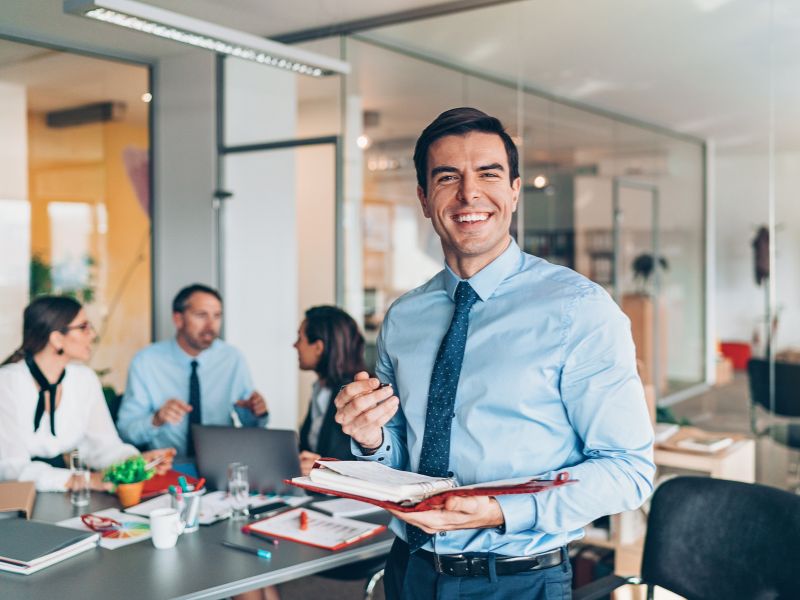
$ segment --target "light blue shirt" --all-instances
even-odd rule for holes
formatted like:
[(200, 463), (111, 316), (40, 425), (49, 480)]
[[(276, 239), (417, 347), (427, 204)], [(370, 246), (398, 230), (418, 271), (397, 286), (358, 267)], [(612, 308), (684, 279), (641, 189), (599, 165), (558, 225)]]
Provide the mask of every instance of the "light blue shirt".
[[(539, 474), (550, 479), (563, 469), (580, 482), (538, 494), (497, 496), (506, 522), (504, 528), (460, 530), (440, 533), (423, 548), (442, 554), (466, 552), (490, 552), (514, 556), (529, 555), (559, 547), (582, 536), (584, 525), (602, 516), (636, 508), (651, 494), (655, 467), (653, 461), (653, 431), (636, 365), (629, 320), (601, 287), (573, 271), (522, 252), (513, 240), (503, 254), (468, 280), (480, 298), (471, 310), (465, 353), (457, 391), (451, 434), (450, 468), (461, 485)], [(374, 455), (365, 456), (354, 442), (353, 453), (363, 459), (381, 461), (395, 468), (417, 471), (423, 439), (430, 378), (438, 349), (451, 321), (458, 277), (447, 267), (428, 282), (398, 299), (387, 312), (378, 340), (377, 377), (393, 386), (401, 407), (384, 429), (384, 443)], [(391, 529), (405, 540), (405, 524), (394, 519)]]
[(140, 446), (154, 448), (175, 447), (178, 455), (187, 455), (188, 415), (177, 425), (167, 424), (157, 427), (152, 422), (153, 415), (168, 399), (175, 398), (188, 403), (191, 360), (197, 360), (201, 394), (202, 424), (232, 425), (231, 411), (235, 411), (243, 426), (264, 426), (267, 417), (256, 418), (249, 409), (234, 406), (237, 401), (248, 398), (254, 390), (249, 371), (243, 357), (237, 349), (221, 340), (215, 340), (210, 347), (195, 357), (184, 352), (174, 338), (152, 344), (136, 354), (130, 366), (126, 388), (118, 416), (118, 428), (123, 439)]

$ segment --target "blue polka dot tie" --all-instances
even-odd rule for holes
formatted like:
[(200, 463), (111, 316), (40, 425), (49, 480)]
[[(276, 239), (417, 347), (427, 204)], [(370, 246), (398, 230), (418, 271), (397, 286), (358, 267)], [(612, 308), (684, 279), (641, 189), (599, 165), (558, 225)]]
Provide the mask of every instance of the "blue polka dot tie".
[[(458, 284), (455, 295), (455, 309), (450, 326), (440, 345), (434, 365), (430, 382), (425, 427), (418, 472), (422, 474), (438, 477), (453, 476), (449, 472), (449, 461), (451, 428), (457, 389), (467, 337), (470, 310), (478, 299), (478, 295), (465, 280)], [(412, 552), (424, 545), (431, 536), (418, 528), (407, 524), (406, 529), (408, 544)]]

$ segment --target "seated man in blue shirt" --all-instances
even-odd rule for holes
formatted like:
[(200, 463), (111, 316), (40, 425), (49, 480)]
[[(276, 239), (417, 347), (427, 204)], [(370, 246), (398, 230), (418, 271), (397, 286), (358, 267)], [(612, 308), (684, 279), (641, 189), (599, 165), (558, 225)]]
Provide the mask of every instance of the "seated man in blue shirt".
[[(441, 241), (446, 267), (429, 281), (398, 299), (387, 313), (378, 338), (377, 379), (361, 373), (336, 396), (337, 420), (351, 437), (355, 456), (432, 476), (454, 476), (461, 485), (527, 476), (551, 477), (564, 470), (580, 482), (538, 494), (448, 498), (443, 509), (414, 513), (395, 513), (392, 528), (398, 536), (387, 564), (385, 582), (387, 600), (416, 598), (569, 598), (571, 573), (565, 545), (583, 536), (583, 526), (601, 516), (638, 508), (651, 493), (653, 475), (653, 432), (636, 366), (629, 321), (602, 288), (573, 271), (522, 252), (508, 233), (520, 190), (517, 148), (498, 120), (470, 107), (445, 111), (421, 133), (415, 151), (418, 199)], [(379, 389), (380, 380), (392, 385)]]
[(264, 398), (254, 390), (248, 368), (239, 351), (219, 338), (222, 315), (222, 298), (215, 289), (199, 284), (183, 288), (173, 300), (173, 320), (176, 330), (175, 338), (152, 344), (136, 354), (129, 369), (127, 385), (118, 416), (118, 427), (122, 437), (131, 443), (152, 448), (171, 446), (176, 448), (179, 456), (193, 453), (190, 425), (196, 423), (220, 425), (241, 424), (247, 426), (265, 426), (268, 416), (268, 409)]

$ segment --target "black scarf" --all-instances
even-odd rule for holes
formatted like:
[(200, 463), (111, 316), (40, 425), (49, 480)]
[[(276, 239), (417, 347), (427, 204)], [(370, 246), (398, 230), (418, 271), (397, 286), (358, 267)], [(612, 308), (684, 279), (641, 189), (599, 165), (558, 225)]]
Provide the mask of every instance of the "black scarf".
[(55, 417), (57, 388), (63, 380), (65, 375), (65, 369), (60, 375), (56, 382), (51, 384), (44, 375), (34, 360), (33, 355), (29, 352), (25, 352), (25, 361), (31, 374), (35, 380), (39, 387), (38, 401), (34, 418), (34, 432), (38, 430), (45, 408), (45, 392), (49, 393), (50, 401), (50, 429), (53, 436), (55, 436)]

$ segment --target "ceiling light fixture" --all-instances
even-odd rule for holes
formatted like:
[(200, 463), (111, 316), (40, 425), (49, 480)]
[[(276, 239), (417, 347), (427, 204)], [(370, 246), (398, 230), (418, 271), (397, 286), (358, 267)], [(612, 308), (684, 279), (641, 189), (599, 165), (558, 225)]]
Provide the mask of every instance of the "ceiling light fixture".
[(306, 75), (317, 77), (334, 74), (346, 74), (351, 71), (348, 63), (312, 52), (286, 45), (251, 34), (148, 5), (134, 0), (64, 0), (64, 11), (70, 13), (198, 47)]
[(534, 187), (538, 189), (544, 189), (548, 184), (548, 180), (546, 176), (540, 174), (534, 177), (532, 182)]
[(357, 136), (356, 143), (359, 148), (363, 150), (367, 149), (372, 145), (372, 140), (365, 134)]

